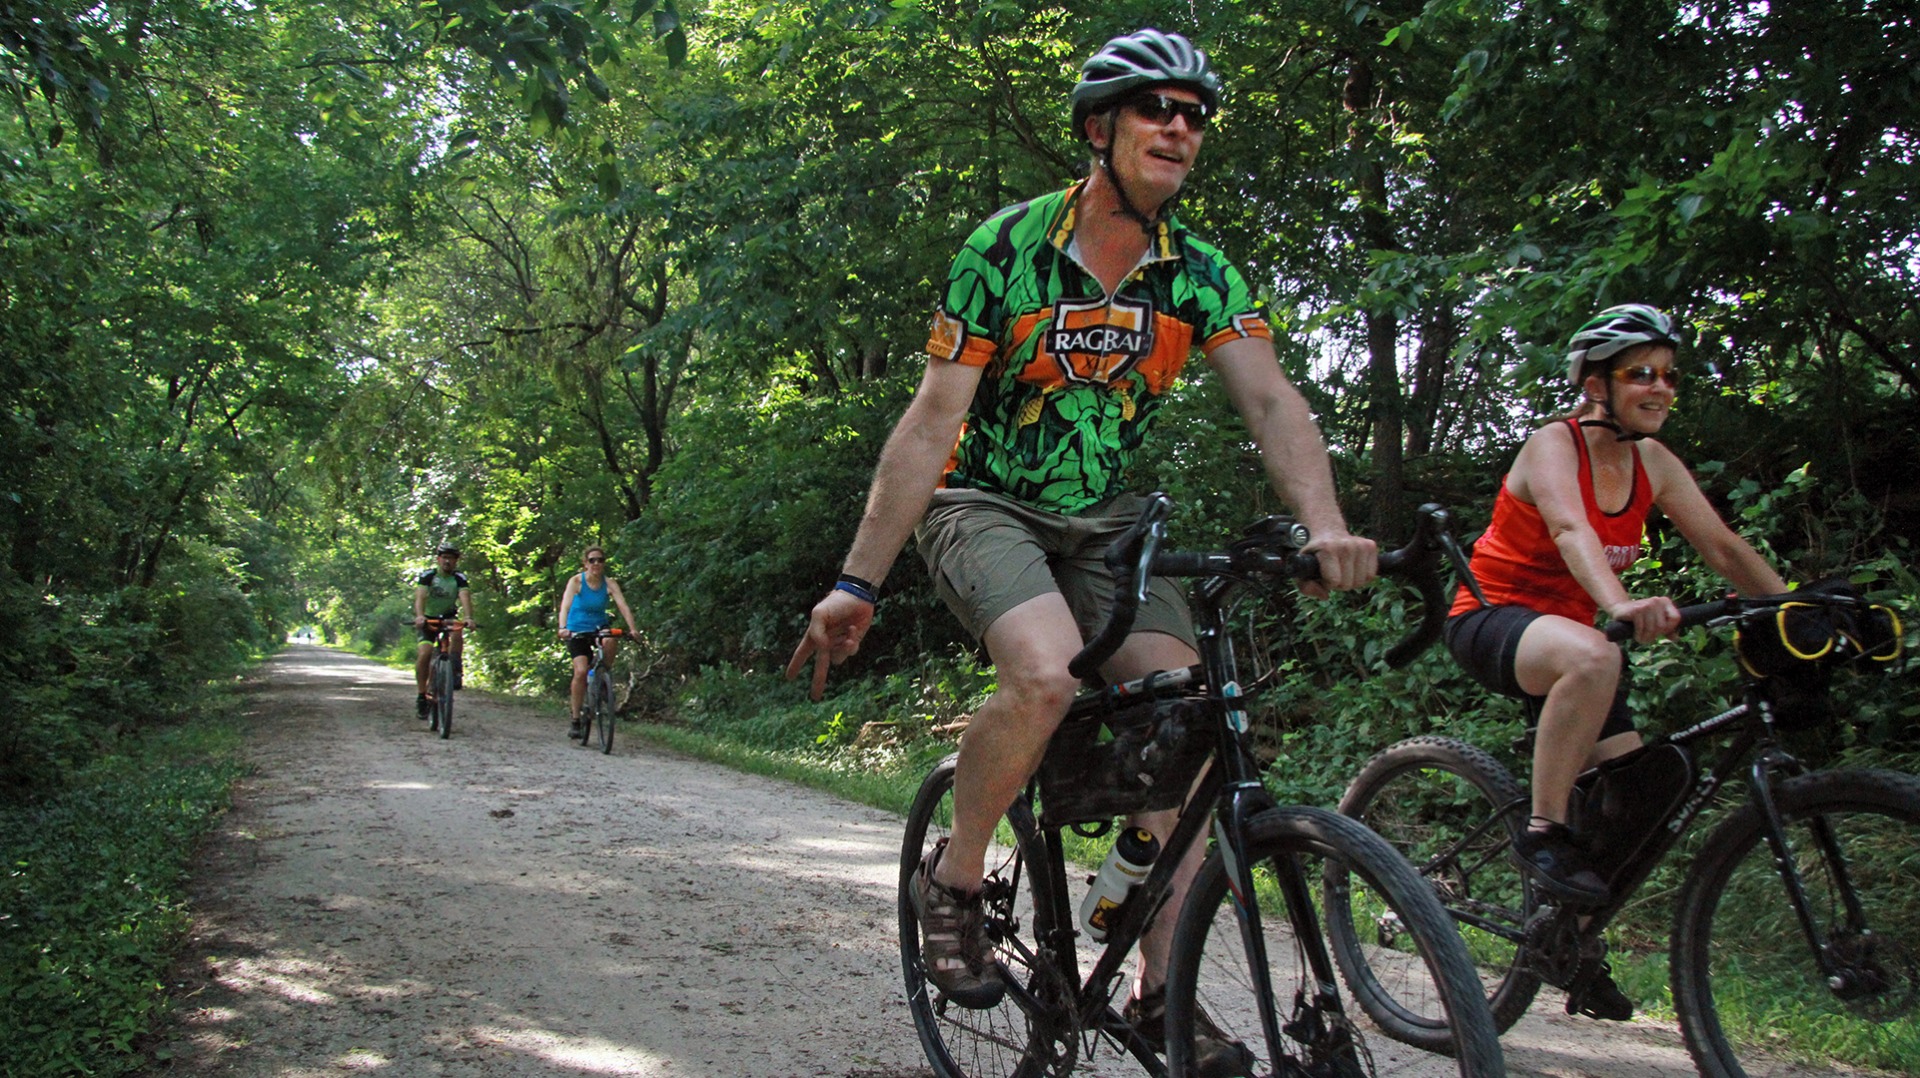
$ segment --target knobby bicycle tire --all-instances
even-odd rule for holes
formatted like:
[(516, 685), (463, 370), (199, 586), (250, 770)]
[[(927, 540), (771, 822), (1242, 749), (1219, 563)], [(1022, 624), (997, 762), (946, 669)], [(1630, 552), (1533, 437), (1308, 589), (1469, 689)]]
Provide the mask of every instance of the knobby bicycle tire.
[(599, 743), (603, 754), (610, 754), (614, 739), (615, 710), (611, 698), (611, 692), (607, 677), (603, 673), (593, 679), (591, 689), (593, 700), (593, 710), (598, 726)]
[(946, 998), (926, 980), (918, 922), (909, 893), (910, 883), (925, 853), (949, 834), (952, 818), (952, 787), (956, 756), (949, 756), (935, 767), (922, 784), (908, 814), (901, 857), (897, 905), (902, 966), (909, 1007), (927, 1059), (938, 1078), (1040, 1078), (1067, 1074), (1075, 1064), (1076, 1038), (1061, 1023), (1070, 1021), (1072, 988), (1037, 943), (1052, 881), (1046, 870), (1027, 863), (1018, 842), (1032, 838), (1036, 827), (1031, 812), (1011, 811), (1001, 823), (987, 854), (984, 893), (988, 926), (1010, 986), (997, 1006), (970, 1010)]
[[(1806, 891), (1812, 917), (1844, 971), (1837, 991), (1819, 967), (1791, 906), (1766, 836), (1764, 815), (1749, 801), (1716, 829), (1691, 868), (1677, 904), (1670, 956), (1671, 985), (1684, 1040), (1703, 1078), (1745, 1078), (1744, 1062), (1761, 1053), (1846, 1054), (1847, 1062), (1899, 1073), (1920, 1073), (1920, 901), (1914, 884), (1920, 877), (1920, 777), (1887, 771), (1854, 770), (1807, 773), (1775, 784), (1771, 793), (1785, 825), (1791, 857)], [(1821, 824), (1831, 829), (1844, 865), (1844, 876), (1864, 921), (1854, 922), (1813, 829)], [(1796, 1029), (1816, 1030), (1822, 1043), (1797, 1049), (1782, 1037)]]
[[(1455, 921), (1479, 975), (1496, 1028), (1504, 1032), (1525, 1013), (1542, 983), (1525, 966), (1522, 944), (1527, 917), (1533, 907), (1531, 884), (1509, 856), (1511, 828), (1498, 814), (1521, 797), (1524, 791), (1500, 763), (1482, 749), (1452, 738), (1425, 736), (1402, 741), (1374, 755), (1350, 784), (1339, 805), (1340, 812), (1361, 821), (1402, 854), (1427, 881)], [(1364, 1010), (1389, 1035), (1406, 1043), (1437, 1050), (1445, 1044), (1446, 1028), (1437, 988), (1420, 965), (1403, 961), (1409, 946), (1396, 920), (1364, 883), (1336, 874), (1328, 879), (1327, 932), (1343, 974)]]
[(446, 656), (438, 656), (435, 661), (434, 682), (436, 694), (437, 729), (440, 737), (445, 739), (449, 738), (453, 721), (454, 697), (452, 663)]
[[(1167, 1024), (1169, 1072), (1175, 1078), (1207, 1078), (1195, 1064), (1193, 1034), (1200, 1013), (1254, 1053), (1253, 1074), (1307, 1073), (1352, 1076), (1391, 1073), (1406, 1062), (1393, 1056), (1411, 1050), (1371, 1036), (1354, 1018), (1350, 999), (1335, 1007), (1313, 1006), (1319, 995), (1300, 940), (1316, 929), (1310, 894), (1312, 882), (1334, 861), (1361, 878), (1395, 909), (1419, 953), (1408, 961), (1423, 961), (1445, 1002), (1449, 1047), (1462, 1077), (1491, 1078), (1505, 1074), (1500, 1045), (1477, 976), (1451, 920), (1431, 889), (1391, 847), (1356, 821), (1318, 808), (1284, 807), (1265, 811), (1247, 822), (1244, 853), (1254, 872), (1255, 894), (1282, 1036), (1278, 1046), (1269, 1046), (1258, 1010), (1252, 972), (1225, 861), (1218, 850), (1207, 856), (1177, 922), (1169, 967)], [(1300, 872), (1299, 891), (1307, 908), (1289, 910), (1279, 883), (1283, 873)]]
[(430, 655), (426, 683), (430, 697), (428, 701), (427, 712), (430, 733), (438, 734), (441, 714), (439, 703), (440, 679), (439, 673), (441, 661), (437, 652)]

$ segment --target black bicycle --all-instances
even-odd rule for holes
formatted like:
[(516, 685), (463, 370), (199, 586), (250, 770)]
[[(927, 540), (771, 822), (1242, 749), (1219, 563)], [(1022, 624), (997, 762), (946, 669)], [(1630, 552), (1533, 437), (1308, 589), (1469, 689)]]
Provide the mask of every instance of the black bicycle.
[[(1528, 824), (1529, 801), (1524, 790), (1489, 752), (1454, 739), (1427, 735), (1393, 745), (1369, 760), (1343, 796), (1341, 811), (1365, 823), (1410, 858), (1454, 917), (1478, 963), (1495, 1023), (1504, 1031), (1525, 1011), (1543, 981), (1578, 998), (1606, 970), (1603, 932), (1734, 775), (1745, 772), (1748, 793), (1700, 846), (1677, 897), (1668, 949), (1672, 997), (1684, 1039), (1702, 1076), (1736, 1078), (1782, 1024), (1817, 1027), (1836, 1044), (1905, 1043), (1906, 1060), (1920, 1058), (1920, 777), (1882, 770), (1811, 770), (1781, 747), (1781, 730), (1835, 720), (1825, 681), (1835, 666), (1894, 662), (1902, 651), (1898, 616), (1853, 594), (1802, 590), (1783, 596), (1722, 600), (1681, 609), (1683, 626), (1735, 627), (1742, 678), (1739, 704), (1582, 775), (1573, 798), (1575, 832), (1585, 840), (1613, 898), (1604, 907), (1572, 907), (1537, 891), (1509, 855), (1512, 834)], [(1443, 1025), (1440, 996), (1378, 964), (1368, 992), (1354, 992), (1367, 1012), (1389, 1030)], [(1399, 928), (1384, 918), (1329, 921), (1337, 952), (1365, 957), (1355, 940), (1393, 943)], [(1608, 638), (1629, 640), (1632, 626), (1614, 622)], [(1727, 739), (1712, 759), (1702, 756), (1703, 741)]]
[(453, 618), (427, 618), (425, 626), (435, 634), (433, 651), (430, 656), (427, 682), (431, 695), (429, 706), (430, 731), (437, 732), (442, 739), (449, 738), (453, 722), (454, 696), (460, 680), (459, 657), (453, 652), (453, 644), (466, 627), (463, 621)]
[[(1440, 1050), (1455, 1054), (1460, 1075), (1502, 1075), (1501, 1051), (1468, 954), (1435, 895), (1396, 851), (1359, 824), (1322, 808), (1278, 806), (1265, 789), (1248, 737), (1249, 718), (1227, 626), (1227, 602), (1239, 585), (1314, 576), (1305, 529), (1284, 518), (1267, 518), (1223, 553), (1159, 552), (1171, 501), (1156, 494), (1134, 528), (1106, 556), (1117, 583), (1111, 620), (1074, 660), (1072, 672), (1087, 678), (1125, 641), (1152, 574), (1197, 578), (1191, 599), (1202, 653), (1200, 664), (1084, 693), (1072, 705), (1035, 777), (1007, 811), (989, 853), (983, 890), (987, 927), (1009, 988), (996, 1006), (969, 1010), (928, 983), (909, 888), (915, 869), (951, 827), (955, 756), (940, 762), (925, 780), (909, 812), (900, 866), (899, 931), (908, 1001), (927, 1056), (940, 1078), (1066, 1075), (1102, 1052), (1130, 1055), (1149, 1075), (1196, 1075), (1193, 1035), (1201, 1010), (1246, 1052), (1233, 1074), (1269, 1076), (1375, 1075), (1389, 1064), (1345, 1003), (1322, 932), (1316, 883), (1335, 880), (1393, 915), (1414, 948), (1404, 961), (1424, 968), (1443, 1000)], [(1096, 838), (1109, 832), (1117, 815), (1184, 807), (1145, 880), (1104, 915), (1106, 942), (1083, 968), (1074, 913), (1080, 892), (1065, 860), (1066, 831)], [(1164, 1064), (1150, 1040), (1114, 1008), (1124, 961), (1157, 915), (1178, 915), (1167, 979)], [(1383, 572), (1416, 583), (1426, 600), (1426, 618), (1393, 657), (1403, 663), (1434, 640), (1445, 612), (1434, 547), (1447, 515), (1430, 506), (1412, 543), (1381, 558)], [(1214, 845), (1180, 910), (1163, 910), (1181, 857), (1210, 830)]]
[(607, 628), (593, 632), (593, 660), (590, 666), (580, 716), (579, 743), (584, 747), (597, 741), (603, 754), (609, 754), (613, 745), (617, 711), (613, 697), (608, 653), (604, 642), (608, 639), (626, 635), (623, 629)]

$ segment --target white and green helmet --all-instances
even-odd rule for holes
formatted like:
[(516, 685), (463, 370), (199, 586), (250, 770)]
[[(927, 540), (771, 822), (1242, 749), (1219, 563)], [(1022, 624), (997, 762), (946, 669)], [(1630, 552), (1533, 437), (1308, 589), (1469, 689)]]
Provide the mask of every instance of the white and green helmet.
[(1217, 111), (1223, 82), (1213, 70), (1205, 54), (1179, 33), (1146, 28), (1110, 40), (1083, 64), (1082, 77), (1072, 91), (1072, 121), (1075, 137), (1084, 137), (1084, 118), (1119, 103), (1136, 91), (1156, 86), (1180, 86), (1197, 94), (1210, 112)]
[(1584, 383), (1587, 365), (1604, 362), (1625, 349), (1644, 343), (1678, 344), (1671, 318), (1659, 309), (1646, 304), (1624, 304), (1606, 308), (1583, 325), (1570, 338), (1567, 370), (1569, 381), (1577, 387)]

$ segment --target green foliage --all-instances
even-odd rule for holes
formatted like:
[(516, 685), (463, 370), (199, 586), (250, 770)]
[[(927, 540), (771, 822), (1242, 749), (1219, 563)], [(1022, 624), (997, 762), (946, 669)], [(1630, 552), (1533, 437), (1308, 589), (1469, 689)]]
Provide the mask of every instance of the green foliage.
[(162, 978), (189, 920), (183, 885), (190, 855), (227, 805), (230, 785), (240, 771), (234, 759), (237, 742), (233, 729), (203, 725), (141, 740), (126, 754), (104, 759), (76, 773), (66, 790), (35, 805), (0, 809), (0, 847), (6, 870), (0, 886), (0, 1050), (10, 1075), (120, 1074), (132, 1070), (134, 1044), (166, 1002)]
[[(663, 470), (652, 511), (630, 527), (618, 545), (623, 562), (632, 567), (627, 593), (645, 627), (649, 646), (672, 656), (681, 669), (723, 662), (757, 670), (784, 663), (803, 631), (806, 611), (833, 583), (863, 508), (865, 491), (886, 435), (904, 402), (896, 386), (883, 385), (830, 400), (777, 394), (750, 406), (726, 397), (689, 413), (682, 422), (682, 450)], [(962, 638), (927, 584), (925, 573), (908, 552), (889, 575), (873, 631), (849, 671), (895, 668), (921, 654), (949, 650)]]

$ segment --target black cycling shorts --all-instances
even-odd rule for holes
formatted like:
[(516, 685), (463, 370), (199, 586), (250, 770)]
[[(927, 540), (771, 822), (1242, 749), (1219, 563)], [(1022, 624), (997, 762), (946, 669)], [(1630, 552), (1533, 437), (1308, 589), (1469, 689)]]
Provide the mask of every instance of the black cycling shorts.
[[(1515, 668), (1518, 646), (1527, 627), (1545, 614), (1520, 605), (1504, 605), (1478, 608), (1450, 617), (1444, 627), (1444, 642), (1457, 661), (1477, 682), (1497, 693), (1527, 702), (1529, 730), (1536, 725), (1544, 698), (1525, 692), (1518, 683)], [(1620, 651), (1621, 676), (1612, 705), (1599, 735), (1599, 740), (1634, 731), (1635, 725), (1627, 701), (1626, 654)]]
[(593, 657), (595, 642), (595, 634), (590, 631), (585, 632), (576, 632), (565, 641), (569, 657)]

